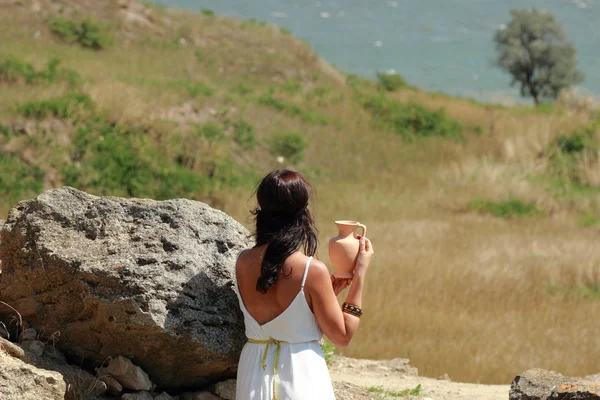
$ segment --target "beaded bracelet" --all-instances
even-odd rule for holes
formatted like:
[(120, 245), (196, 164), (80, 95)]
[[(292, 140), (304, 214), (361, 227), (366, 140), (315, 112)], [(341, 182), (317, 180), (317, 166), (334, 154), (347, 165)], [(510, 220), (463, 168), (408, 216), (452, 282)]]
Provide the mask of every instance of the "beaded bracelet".
[(363, 310), (355, 305), (344, 302), (342, 306), (342, 311), (351, 315), (355, 316), (359, 318), (363, 315)]

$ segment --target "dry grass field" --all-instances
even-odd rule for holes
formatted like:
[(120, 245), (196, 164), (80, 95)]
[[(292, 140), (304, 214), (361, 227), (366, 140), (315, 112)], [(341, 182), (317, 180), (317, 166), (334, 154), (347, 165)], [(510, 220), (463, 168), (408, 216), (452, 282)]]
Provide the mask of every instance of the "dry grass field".
[[(462, 141), (441, 137), (405, 137), (377, 124), (358, 99), (362, 95), (380, 96), (375, 83), (358, 79), (344, 86), (344, 75), (321, 62), (305, 44), (274, 27), (108, 0), (69, 2), (62, 11), (56, 1), (11, 1), (0, 5), (0, 58), (14, 55), (41, 69), (50, 57), (60, 57), (63, 67), (77, 71), (83, 79), (77, 90), (89, 95), (97, 114), (115, 124), (130, 126), (169, 159), (186, 158), (186, 167), (198, 174), (214, 174), (206, 160), (227, 160), (238, 168), (209, 188), (174, 193), (214, 204), (251, 227), (247, 212), (253, 206), (251, 182), (270, 169), (286, 166), (304, 171), (315, 187), (314, 209), (321, 234), (320, 258), (327, 261), (326, 242), (336, 232), (333, 219), (356, 219), (366, 224), (376, 250), (365, 293), (365, 315), (357, 335), (343, 354), (361, 358), (408, 357), (423, 375), (435, 377), (447, 372), (455, 382), (508, 383), (518, 373), (535, 366), (571, 375), (600, 373), (600, 245), (600, 171), (597, 135), (590, 134), (587, 149), (563, 162), (556, 150), (557, 139), (590, 128), (596, 112), (590, 103), (566, 97), (552, 108), (484, 106), (471, 101), (407, 88), (385, 96), (402, 104), (413, 100), (431, 109), (446, 108), (447, 114), (467, 128)], [(39, 190), (59, 186), (68, 180), (62, 168), (72, 161), (71, 148), (78, 134), (75, 118), (51, 117), (35, 121), (18, 114), (17, 103), (57, 97), (71, 90), (65, 82), (38, 86), (0, 81), (0, 125), (29, 127), (26, 133), (0, 139), (0, 150), (46, 172)], [(115, 44), (98, 52), (58, 41), (47, 28), (47, 19), (61, 13), (67, 17), (92, 14), (113, 28)], [(245, 148), (238, 142), (214, 141), (194, 136), (194, 126), (211, 121), (222, 125), (242, 119), (251, 123), (256, 146)], [(291, 131), (301, 133), (306, 143), (302, 159), (278, 163), (270, 145), (274, 134)], [(0, 218), (18, 200), (34, 196), (38, 191), (25, 187), (18, 192), (4, 190), (0, 204)], [(97, 194), (146, 195), (153, 192), (111, 189), (80, 178), (80, 188)], [(240, 171), (254, 171), (242, 184), (229, 184)], [(0, 185), (14, 182), (0, 170)], [(268, 103), (264, 96), (279, 99)]]

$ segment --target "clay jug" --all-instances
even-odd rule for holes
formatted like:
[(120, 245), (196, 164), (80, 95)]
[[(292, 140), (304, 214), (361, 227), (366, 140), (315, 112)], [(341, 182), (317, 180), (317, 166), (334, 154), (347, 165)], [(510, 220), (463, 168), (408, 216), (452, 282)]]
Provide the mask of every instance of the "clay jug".
[(355, 237), (355, 232), (358, 228), (362, 229), (362, 236), (365, 236), (367, 230), (366, 226), (356, 221), (335, 221), (339, 231), (338, 236), (331, 238), (329, 242), (329, 256), (334, 268), (334, 276), (338, 278), (352, 278), (360, 245), (359, 240)]

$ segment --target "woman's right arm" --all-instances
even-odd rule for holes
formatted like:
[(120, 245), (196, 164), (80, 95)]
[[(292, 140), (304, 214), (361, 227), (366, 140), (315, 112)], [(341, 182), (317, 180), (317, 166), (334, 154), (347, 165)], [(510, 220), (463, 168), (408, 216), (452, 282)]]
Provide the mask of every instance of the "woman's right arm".
[[(331, 283), (329, 272), (323, 263), (315, 261), (309, 272), (309, 280), (307, 285), (312, 302), (313, 310), (318, 324), (323, 332), (335, 346), (344, 347), (348, 345), (358, 327), (360, 318), (341, 311)], [(362, 294), (365, 276), (373, 253), (371, 242), (365, 238), (361, 238), (359, 252), (350, 288), (345, 301), (358, 307), (362, 308)]]

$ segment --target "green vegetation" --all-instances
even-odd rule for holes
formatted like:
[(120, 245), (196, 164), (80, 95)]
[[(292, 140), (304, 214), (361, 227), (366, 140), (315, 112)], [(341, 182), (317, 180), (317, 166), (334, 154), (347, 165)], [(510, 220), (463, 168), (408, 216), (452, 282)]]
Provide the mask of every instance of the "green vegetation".
[(577, 221), (580, 226), (585, 227), (590, 227), (598, 225), (600, 222), (600, 217), (599, 217), (595, 215), (587, 214), (579, 217)]
[(270, 142), (271, 146), (270, 149), (272, 154), (278, 156), (282, 156), (292, 162), (295, 163), (302, 161), (307, 143), (305, 139), (300, 133), (289, 131), (279, 134), (273, 135)]
[(247, 150), (251, 150), (255, 148), (257, 143), (254, 131), (254, 127), (248, 122), (243, 119), (241, 119), (233, 124), (233, 135), (234, 139), (243, 149)]
[(600, 285), (596, 284), (586, 285), (577, 285), (573, 284), (569, 285), (555, 284), (549, 283), (546, 285), (546, 289), (549, 294), (556, 295), (571, 296), (600, 301)]
[(498, 53), (496, 64), (512, 76), (512, 85), (520, 84), (521, 96), (531, 96), (536, 105), (543, 99), (556, 99), (561, 91), (582, 82), (584, 78), (583, 73), (577, 69), (576, 51), (554, 16), (545, 10), (528, 9), (511, 11), (512, 20), (506, 27), (497, 31), (494, 39)]
[(207, 17), (215, 17), (216, 15), (214, 11), (209, 9), (203, 8), (201, 10), (202, 15), (206, 16)]
[(66, 82), (70, 84), (77, 84), (81, 82), (81, 77), (77, 72), (69, 69), (59, 67), (61, 60), (58, 58), (52, 58), (46, 63), (46, 67), (39, 71), (34, 68), (33, 65), (21, 59), (14, 57), (7, 57), (0, 61), (0, 83), (23, 84), (51, 83), (60, 82)]
[[(26, 162), (20, 159), (17, 155), (13, 155), (0, 152), (0, 197), (5, 201), (9, 201), (14, 203), (26, 196), (34, 196), (40, 192), (44, 186), (44, 181), (45, 173), (41, 169)], [(2, 130), (6, 133), (6, 127)]]
[(18, 110), (23, 116), (31, 118), (42, 119), (49, 117), (53, 117), (69, 119), (75, 118), (83, 114), (93, 111), (93, 105), (90, 99), (87, 95), (80, 93), (68, 93), (63, 96), (48, 100), (26, 102), (18, 105)]
[(372, 386), (367, 388), (368, 391), (372, 393), (380, 393), (384, 395), (384, 396), (397, 397), (418, 396), (422, 395), (422, 389), (421, 384), (412, 389), (406, 389), (399, 391), (392, 391), (384, 390), (382, 386)]
[(469, 203), (469, 207), (471, 210), (492, 215), (496, 217), (509, 218), (517, 216), (538, 215), (542, 213), (542, 210), (538, 209), (536, 205), (523, 202), (523, 201), (511, 198), (509, 200), (497, 202), (486, 199), (475, 199)]
[(333, 361), (335, 358), (335, 347), (329, 340), (325, 338), (323, 341), (322, 346), (322, 350), (327, 364), (330, 365)]
[(558, 136), (556, 140), (556, 145), (561, 154), (570, 155), (581, 153), (586, 150), (595, 152), (597, 149), (597, 144), (594, 140), (594, 134), (596, 133), (590, 130), (584, 132), (580, 131), (576, 131), (569, 135)]
[(101, 50), (110, 46), (113, 42), (107, 27), (89, 18), (78, 20), (72, 20), (60, 17), (55, 17), (50, 23), (50, 30), (62, 40), (68, 43), (79, 43), (82, 47), (97, 50)]
[(203, 96), (207, 97), (211, 97), (215, 91), (205, 84), (201, 82), (193, 82), (180, 80), (169, 81), (168, 86), (177, 89), (183, 89), (187, 91), (191, 97), (196, 97)]
[[(72, 163), (62, 169), (66, 184), (74, 186), (94, 193), (133, 197), (146, 197), (160, 199), (176, 197), (192, 197), (208, 193), (218, 187), (234, 187), (254, 182), (257, 176), (250, 171), (245, 171), (225, 158), (219, 158), (208, 160), (196, 170), (190, 167), (183, 154), (172, 158), (149, 140), (146, 132), (129, 127), (113, 124), (100, 118), (95, 118), (82, 125), (76, 133), (74, 147), (71, 152)], [(199, 135), (213, 141), (222, 134), (222, 129), (214, 123), (207, 123), (200, 128)]]
[(407, 87), (407, 83), (402, 76), (396, 73), (383, 73), (379, 72), (381, 73), (377, 73), (377, 79), (380, 86), (385, 90), (389, 92), (393, 92), (403, 88)]
[(568, 135), (559, 135), (547, 151), (549, 157), (548, 172), (552, 177), (557, 177), (569, 185), (571, 189), (576, 189), (578, 186), (585, 190), (586, 187), (591, 188), (597, 186), (594, 180), (590, 180), (590, 176), (594, 176), (593, 171), (598, 167), (594, 164), (598, 161), (598, 143), (596, 139), (597, 122), (584, 129), (577, 130)]
[(427, 137), (440, 136), (455, 139), (463, 139), (463, 127), (455, 120), (449, 117), (444, 109), (432, 110), (422, 105), (415, 102), (404, 103), (390, 99), (383, 95), (372, 95), (362, 97), (362, 104), (365, 110), (372, 114), (374, 122), (378, 125), (384, 128), (390, 129), (406, 138), (417, 137)]
[(260, 96), (258, 100), (259, 104), (264, 105), (279, 111), (287, 113), (289, 115), (301, 118), (303, 121), (319, 125), (328, 125), (328, 119), (324, 116), (317, 112), (312, 110), (306, 110), (296, 104), (283, 101), (269, 94), (264, 95)]
[(206, 138), (208, 141), (215, 142), (221, 141), (225, 139), (225, 135), (222, 126), (215, 122), (209, 121), (199, 128), (196, 135)]

